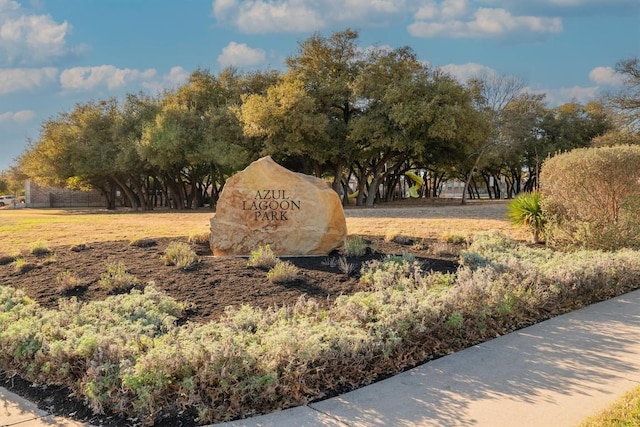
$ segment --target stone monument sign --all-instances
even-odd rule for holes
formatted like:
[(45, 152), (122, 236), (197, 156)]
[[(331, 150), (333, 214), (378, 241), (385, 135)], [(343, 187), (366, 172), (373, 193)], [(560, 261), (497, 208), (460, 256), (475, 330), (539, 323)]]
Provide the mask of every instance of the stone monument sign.
[(228, 178), (217, 204), (215, 216), (210, 220), (211, 228), (210, 246), (215, 256), (240, 255), (247, 255), (267, 243), (277, 255), (325, 255), (343, 245), (347, 232), (345, 217), (340, 199), (336, 192), (322, 179), (291, 171), (279, 165), (268, 156), (255, 161), (244, 170)]

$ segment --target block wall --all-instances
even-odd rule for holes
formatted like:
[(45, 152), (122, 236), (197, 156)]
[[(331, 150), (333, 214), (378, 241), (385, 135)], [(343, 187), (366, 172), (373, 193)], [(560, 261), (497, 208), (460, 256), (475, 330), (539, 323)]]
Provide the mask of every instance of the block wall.
[(78, 207), (106, 207), (106, 201), (99, 191), (88, 191), (71, 190), (59, 187), (53, 187), (41, 186), (36, 183), (28, 180), (25, 186), (25, 202), (27, 207), (36, 208), (55, 208)]

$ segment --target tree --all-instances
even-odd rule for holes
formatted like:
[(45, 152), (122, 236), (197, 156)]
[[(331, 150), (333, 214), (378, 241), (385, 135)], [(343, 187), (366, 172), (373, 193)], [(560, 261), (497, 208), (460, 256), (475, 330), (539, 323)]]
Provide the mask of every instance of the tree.
[(348, 128), (352, 119), (359, 113), (359, 107), (352, 86), (361, 69), (361, 54), (357, 44), (358, 32), (350, 29), (341, 32), (335, 33), (329, 38), (316, 34), (300, 43), (298, 53), (287, 60), (289, 79), (303, 82), (305, 90), (310, 97), (315, 100), (317, 112), (325, 116), (326, 132), (324, 151), (326, 156), (320, 160), (333, 177), (333, 188), (338, 192), (344, 170), (349, 164), (355, 150), (348, 137)]
[(465, 204), (470, 183), (479, 167), (483, 157), (489, 149), (503, 147), (509, 142), (509, 136), (505, 126), (507, 122), (505, 112), (506, 107), (519, 96), (524, 86), (523, 81), (515, 76), (506, 76), (495, 74), (483, 74), (469, 81), (468, 86), (475, 95), (475, 104), (477, 109), (482, 112), (490, 126), (490, 131), (484, 140), (477, 140), (475, 145), (470, 145), (469, 159), (473, 159), (473, 163), (468, 163), (465, 182), (462, 195), (461, 204)]
[(85, 189), (94, 188), (100, 190), (107, 200), (107, 208), (115, 209), (115, 193), (117, 186), (113, 178), (115, 159), (118, 154), (118, 147), (114, 135), (118, 112), (118, 105), (115, 99), (77, 104), (72, 111), (60, 114), (56, 119), (52, 118), (44, 122), (38, 141), (31, 144), (28, 151), (19, 158), (20, 170), (36, 180), (77, 189)]
[(625, 123), (626, 127), (636, 133), (640, 132), (640, 60), (637, 56), (636, 57), (619, 61), (616, 65), (616, 72), (622, 75), (624, 79), (624, 87), (618, 94), (614, 95), (609, 98), (610, 105), (622, 114), (626, 119)]
[(326, 162), (328, 155), (326, 148), (328, 144), (327, 137), (328, 117), (318, 110), (315, 99), (306, 92), (304, 81), (292, 79), (289, 75), (279, 83), (267, 89), (266, 94), (255, 94), (246, 96), (238, 114), (246, 136), (264, 138), (263, 154), (267, 154), (283, 156), (298, 156), (302, 158), (306, 158), (313, 163), (312, 169), (319, 174), (321, 164)]

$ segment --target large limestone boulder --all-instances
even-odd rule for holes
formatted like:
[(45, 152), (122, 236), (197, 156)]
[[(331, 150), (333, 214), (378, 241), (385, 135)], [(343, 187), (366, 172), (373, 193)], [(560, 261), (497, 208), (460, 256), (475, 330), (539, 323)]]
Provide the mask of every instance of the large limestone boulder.
[(311, 176), (293, 172), (279, 165), (267, 156), (254, 162), (244, 170), (228, 178), (217, 204), (215, 216), (211, 220), (211, 232), (210, 245), (215, 256), (239, 255), (247, 255), (268, 243), (277, 255), (326, 255), (343, 244), (347, 233), (345, 217), (340, 198), (325, 181)]

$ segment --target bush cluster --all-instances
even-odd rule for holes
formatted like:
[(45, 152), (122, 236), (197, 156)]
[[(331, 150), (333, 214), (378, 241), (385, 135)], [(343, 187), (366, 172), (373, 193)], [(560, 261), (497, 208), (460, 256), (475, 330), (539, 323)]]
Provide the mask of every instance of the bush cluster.
[(623, 247), (640, 248), (640, 173), (640, 146), (616, 146), (596, 148), (579, 149), (547, 159), (542, 166), (540, 179), (543, 196), (542, 207), (548, 222), (546, 229), (548, 243), (559, 246), (574, 246), (590, 249), (614, 250)]
[(95, 411), (109, 410), (151, 423), (165, 415), (191, 411), (202, 423), (217, 422), (300, 405), (332, 393), (361, 386), (428, 360), (553, 316), (640, 287), (640, 253), (630, 249), (614, 252), (586, 251), (563, 253), (523, 246), (501, 234), (485, 233), (474, 237), (461, 256), (463, 265), (456, 274), (429, 273), (411, 257), (391, 257), (364, 265), (360, 276), (372, 290), (338, 298), (330, 308), (321, 308), (314, 300), (302, 298), (293, 306), (262, 310), (245, 306), (228, 310), (220, 320), (206, 324), (176, 323), (183, 307), (150, 285), (142, 292), (133, 289), (130, 294), (113, 296), (99, 302), (81, 303), (73, 299), (61, 301), (58, 310), (44, 310), (19, 291), (7, 286), (0, 287), (0, 368), (39, 383), (63, 384), (87, 401)]

